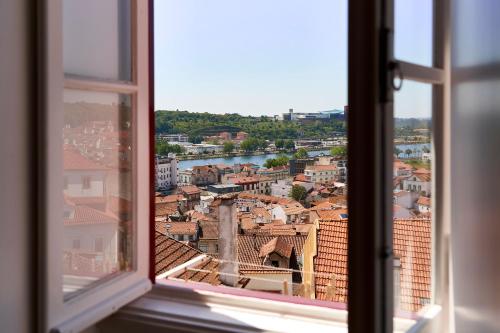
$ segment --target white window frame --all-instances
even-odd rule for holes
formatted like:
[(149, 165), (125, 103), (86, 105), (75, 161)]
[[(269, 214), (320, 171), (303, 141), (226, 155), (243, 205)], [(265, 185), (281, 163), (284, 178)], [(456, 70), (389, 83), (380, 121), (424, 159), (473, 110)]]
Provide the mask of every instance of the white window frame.
[[(150, 206), (149, 202), (150, 180), (149, 159), (136, 156), (150, 156), (149, 135), (150, 131), (149, 122), (149, 77), (148, 0), (131, 0), (131, 16), (132, 79), (130, 83), (89, 79), (74, 76), (65, 78), (63, 70), (62, 11), (63, 0), (45, 0), (40, 3), (39, 12), (40, 49), (39, 53), (41, 73), (39, 87), (43, 121), (40, 126), (42, 150), (39, 156), (40, 162), (41, 200), (40, 205), (43, 211), (39, 254), (40, 272), (39, 281), (40, 299), (39, 328), (41, 332), (73, 332), (80, 331), (103, 319), (134, 299), (142, 295), (152, 287), (148, 277), (149, 261), (149, 222)], [(62, 252), (63, 248), (63, 197), (62, 193), (63, 183), (62, 149), (63, 141), (60, 134), (63, 127), (63, 92), (64, 88), (128, 94), (132, 96), (132, 105), (134, 124), (134, 192), (134, 254), (135, 270), (119, 274), (115, 277), (103, 280), (94, 287), (64, 301), (63, 286)]]
[[(431, 156), (432, 190), (431, 205), (433, 213), (431, 231), (432, 238), (431, 251), (431, 305), (427, 308), (428, 316), (423, 315), (411, 329), (410, 332), (450, 332), (452, 319), (449, 314), (451, 289), (450, 270), (450, 242), (451, 208), (450, 204), (451, 192), (451, 159), (450, 155), (451, 139), (450, 121), (451, 117), (450, 101), (451, 97), (451, 68), (450, 25), (450, 0), (432, 0), (433, 15), (432, 40), (432, 66), (425, 66), (397, 59), (393, 60), (398, 66), (404, 80), (402, 89), (404, 89), (404, 81), (413, 81), (432, 85), (432, 115)], [(394, 0), (387, 1), (389, 16), (394, 12)]]

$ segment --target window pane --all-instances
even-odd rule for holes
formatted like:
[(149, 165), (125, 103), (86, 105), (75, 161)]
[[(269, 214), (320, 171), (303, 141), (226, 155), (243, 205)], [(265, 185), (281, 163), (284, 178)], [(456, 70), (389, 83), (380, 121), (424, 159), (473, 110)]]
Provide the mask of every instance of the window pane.
[(395, 119), (394, 168), (393, 210), (394, 222), (393, 230), (394, 256), (393, 270), (394, 284), (394, 305), (396, 317), (411, 318), (417, 318), (417, 312), (421, 310), (431, 302), (431, 230), (433, 213), (431, 204), (432, 198), (433, 180), (431, 175), (433, 159), (431, 142), (432, 138), (432, 85), (408, 81), (404, 81), (402, 89), (395, 93), (394, 109)]
[(130, 81), (132, 76), (131, 59), (131, 0), (63, 0), (63, 43), (64, 73), (102, 79)]
[(66, 89), (64, 93), (64, 126), (63, 130), (64, 148), (63, 152), (64, 168), (64, 218), (63, 289), (66, 296), (79, 291), (104, 278), (125, 271), (133, 270), (133, 238), (132, 233), (133, 221), (132, 196), (133, 190), (132, 161), (133, 157), (132, 142), (132, 99), (130, 95), (72, 90)]
[(208, 260), (192, 264), (183, 274), (162, 275), (161, 279), (232, 286), (250, 291), (263, 291), (311, 299), (345, 310), (347, 300), (347, 153), (346, 149), (347, 53), (347, 0), (311, 1), (266, 0), (248, 1), (218, 0), (209, 2), (157, 0), (155, 4), (155, 69), (157, 154), (156, 167), (156, 274), (160, 275), (189, 260), (206, 256)]
[(394, 46), (395, 57), (400, 60), (406, 61), (428, 66), (432, 66), (433, 36), (433, 0), (398, 0), (394, 1), (395, 8), (394, 15), (395, 19)]

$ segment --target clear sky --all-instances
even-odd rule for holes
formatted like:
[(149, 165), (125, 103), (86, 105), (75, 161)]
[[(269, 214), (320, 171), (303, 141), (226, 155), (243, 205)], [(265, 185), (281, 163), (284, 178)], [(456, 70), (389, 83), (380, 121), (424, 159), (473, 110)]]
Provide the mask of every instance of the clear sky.
[[(244, 115), (272, 115), (284, 113), (291, 107), (298, 112), (309, 112), (343, 108), (347, 103), (347, 0), (155, 0), (155, 89), (156, 109), (176, 109), (197, 112), (224, 113), (238, 113)], [(396, 8), (397, 17), (396, 56), (423, 64), (430, 64), (431, 11), (430, 0), (398, 0)], [(407, 89), (396, 95), (396, 114), (401, 117), (424, 117), (430, 115), (430, 88), (414, 84), (404, 84)]]

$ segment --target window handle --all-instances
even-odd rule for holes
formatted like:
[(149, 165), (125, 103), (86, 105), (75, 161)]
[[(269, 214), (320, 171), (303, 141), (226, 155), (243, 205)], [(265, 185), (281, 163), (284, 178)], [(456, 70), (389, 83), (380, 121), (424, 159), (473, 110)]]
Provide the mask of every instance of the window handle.
[[(389, 63), (389, 67), (391, 79), (391, 84), (394, 91), (398, 91), (401, 90), (403, 84), (404, 76), (400, 66), (400, 63), (396, 61), (392, 61)], [(395, 82), (400, 81), (397, 83)]]

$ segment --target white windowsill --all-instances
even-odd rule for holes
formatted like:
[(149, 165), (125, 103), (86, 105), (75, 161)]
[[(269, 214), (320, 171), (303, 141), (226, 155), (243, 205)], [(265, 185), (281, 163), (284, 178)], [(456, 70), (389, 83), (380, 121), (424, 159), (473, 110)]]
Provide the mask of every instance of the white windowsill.
[[(121, 321), (139, 323), (148, 326), (159, 327), (163, 329), (175, 331), (181, 328), (191, 332), (223, 331), (235, 332), (347, 332), (347, 311), (344, 309), (286, 302), (267, 299), (257, 298), (258, 292), (249, 293), (249, 296), (233, 295), (209, 290), (198, 284), (172, 281), (164, 283), (157, 284), (149, 293), (121, 309), (110, 321)], [(417, 322), (411, 319), (395, 319), (396, 332), (417, 332), (416, 327), (422, 327), (439, 312), (440, 307), (429, 307), (434, 310)]]

